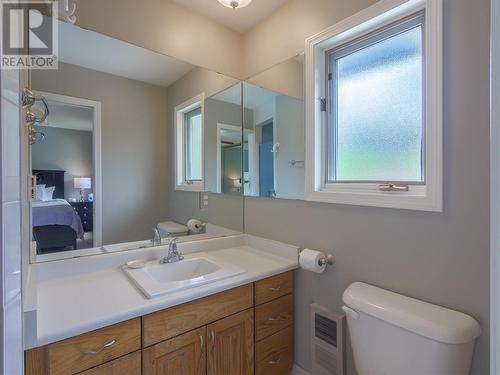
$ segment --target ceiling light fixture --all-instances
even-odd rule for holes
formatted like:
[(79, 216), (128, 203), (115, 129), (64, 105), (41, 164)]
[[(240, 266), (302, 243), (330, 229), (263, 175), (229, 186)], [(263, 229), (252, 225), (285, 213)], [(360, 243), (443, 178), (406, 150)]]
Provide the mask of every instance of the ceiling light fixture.
[(252, 0), (218, 0), (221, 4), (229, 8), (237, 9), (245, 7), (250, 4)]

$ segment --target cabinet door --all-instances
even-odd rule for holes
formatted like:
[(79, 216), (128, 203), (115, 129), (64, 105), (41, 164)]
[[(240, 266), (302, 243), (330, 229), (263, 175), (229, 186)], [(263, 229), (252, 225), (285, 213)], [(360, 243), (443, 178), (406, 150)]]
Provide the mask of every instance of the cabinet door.
[(206, 326), (157, 344), (143, 350), (143, 375), (157, 375), (161, 374), (172, 375), (206, 375)]
[(207, 326), (208, 342), (208, 355), (207, 359), (208, 375), (254, 375), (254, 316), (253, 309), (250, 309), (218, 321)]

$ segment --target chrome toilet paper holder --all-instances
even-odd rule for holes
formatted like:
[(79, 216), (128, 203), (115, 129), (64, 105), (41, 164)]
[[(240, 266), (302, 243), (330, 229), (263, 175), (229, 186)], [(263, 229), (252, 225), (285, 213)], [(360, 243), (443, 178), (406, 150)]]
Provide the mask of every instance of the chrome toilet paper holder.
[[(333, 256), (334, 255), (328, 254), (324, 257), (319, 259), (318, 262), (319, 266), (328, 265), (332, 266), (335, 262)], [(306, 248), (299, 248), (298, 251), (298, 255), (300, 258), (300, 253)]]
[(326, 257), (319, 259), (319, 261), (318, 262), (320, 266), (327, 265), (333, 265), (334, 263), (333, 256), (330, 254), (329, 253)]

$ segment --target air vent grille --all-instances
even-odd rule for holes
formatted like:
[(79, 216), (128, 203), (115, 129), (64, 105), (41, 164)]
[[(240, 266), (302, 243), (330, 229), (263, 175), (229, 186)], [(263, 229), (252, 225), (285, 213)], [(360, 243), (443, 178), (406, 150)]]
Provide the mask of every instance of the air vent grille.
[(337, 325), (336, 321), (334, 321), (326, 317), (319, 314), (315, 314), (315, 336), (318, 338), (335, 347), (337, 347)]
[(313, 375), (344, 375), (344, 322), (345, 318), (343, 314), (335, 314), (324, 307), (316, 304), (311, 304), (311, 325), (312, 371)]

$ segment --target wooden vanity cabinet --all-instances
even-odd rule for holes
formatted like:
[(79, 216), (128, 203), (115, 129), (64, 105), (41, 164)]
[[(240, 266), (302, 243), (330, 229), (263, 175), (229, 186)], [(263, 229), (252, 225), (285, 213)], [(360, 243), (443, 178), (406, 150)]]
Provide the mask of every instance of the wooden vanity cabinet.
[(293, 365), (293, 271), (209, 296), (51, 344), (25, 352), (25, 375), (151, 375), (155, 374), (182, 375), (289, 375)]
[(123, 374), (132, 375), (142, 375), (141, 366), (142, 358), (141, 351), (137, 351), (112, 361), (83, 372), (82, 372), (77, 375), (125, 375)]
[(294, 324), (293, 275), (292, 271), (255, 282), (255, 375), (289, 375), (292, 370), (294, 361), (294, 341), (293, 328)]
[[(54, 343), (27, 351), (25, 357), (25, 373), (29, 375), (61, 375), (76, 374), (111, 361), (141, 349), (141, 332), (140, 317), (130, 320)], [(112, 372), (103, 372), (103, 374), (112, 374)]]
[(180, 375), (206, 375), (206, 337), (206, 327), (203, 327), (162, 342), (143, 350), (143, 360), (142, 364), (143, 368), (143, 375), (155, 375), (159, 374)]
[(207, 326), (209, 341), (209, 346), (207, 360), (207, 375), (254, 375), (254, 312), (252, 308), (231, 316), (211, 324)]

